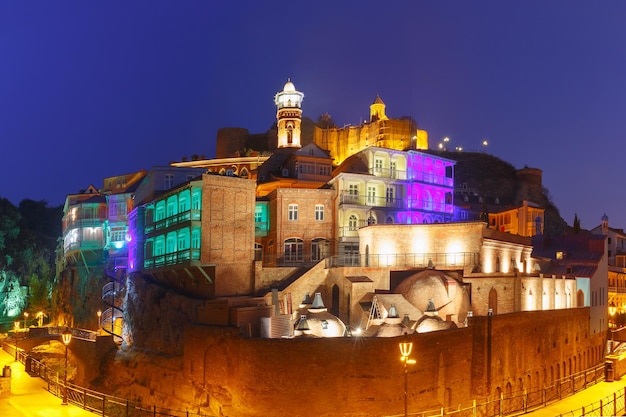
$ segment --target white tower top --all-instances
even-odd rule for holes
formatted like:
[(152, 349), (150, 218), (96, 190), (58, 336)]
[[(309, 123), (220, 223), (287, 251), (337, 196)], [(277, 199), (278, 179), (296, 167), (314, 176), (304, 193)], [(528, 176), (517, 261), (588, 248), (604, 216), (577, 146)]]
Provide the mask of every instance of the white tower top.
[(277, 108), (278, 142), (277, 144), (278, 148), (291, 147), (301, 148), (300, 134), (301, 136), (301, 118), (302, 114), (301, 105), (304, 95), (300, 92), (296, 90), (294, 85), (289, 78), (282, 91), (277, 93), (274, 100)]

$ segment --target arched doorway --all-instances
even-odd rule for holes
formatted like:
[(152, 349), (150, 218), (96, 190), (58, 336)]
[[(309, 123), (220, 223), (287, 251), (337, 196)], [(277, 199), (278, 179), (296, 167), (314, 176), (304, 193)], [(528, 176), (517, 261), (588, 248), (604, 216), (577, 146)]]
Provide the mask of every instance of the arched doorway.
[(497, 291), (493, 288), (491, 288), (489, 294), (489, 304), (488, 308), (492, 310), (493, 314), (497, 314)]

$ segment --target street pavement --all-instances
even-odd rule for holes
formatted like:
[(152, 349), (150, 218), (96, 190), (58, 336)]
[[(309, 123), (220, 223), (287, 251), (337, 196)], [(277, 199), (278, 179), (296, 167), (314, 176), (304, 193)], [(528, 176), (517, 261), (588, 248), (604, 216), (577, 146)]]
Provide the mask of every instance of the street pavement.
[[(623, 397), (617, 400), (618, 406), (624, 404), (624, 395), (626, 387), (626, 375), (620, 379), (613, 382), (600, 382), (580, 391), (573, 395), (524, 415), (524, 416), (541, 417), (553, 417), (562, 416), (573, 417), (582, 416), (582, 408), (585, 407), (585, 414), (596, 416), (601, 415), (598, 409), (600, 400), (605, 404), (612, 401), (614, 392)], [(595, 405), (596, 410), (592, 415), (590, 412), (592, 405)], [(603, 415), (613, 415), (610, 408), (610, 414)], [(624, 415), (623, 411), (622, 413), (617, 415)], [(603, 409), (607, 412), (607, 408)]]
[(96, 415), (71, 404), (66, 405), (62, 405), (62, 400), (46, 390), (47, 385), (45, 381), (38, 377), (32, 377), (25, 372), (24, 364), (14, 361), (14, 357), (0, 348), (0, 371), (6, 365), (11, 366), (11, 395), (7, 398), (0, 398), (0, 417), (93, 417)]

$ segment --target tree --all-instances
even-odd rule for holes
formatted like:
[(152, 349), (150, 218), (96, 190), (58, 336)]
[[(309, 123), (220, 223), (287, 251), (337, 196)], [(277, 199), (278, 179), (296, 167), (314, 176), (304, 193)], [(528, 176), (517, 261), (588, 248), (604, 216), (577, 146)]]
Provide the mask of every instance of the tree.
[(573, 233), (575, 234), (579, 234), (581, 230), (580, 220), (577, 215), (577, 213), (575, 213), (575, 215), (573, 223)]
[(336, 126), (332, 118), (329, 114), (330, 113), (324, 113), (318, 117), (317, 126), (323, 129), (331, 128), (335, 128)]

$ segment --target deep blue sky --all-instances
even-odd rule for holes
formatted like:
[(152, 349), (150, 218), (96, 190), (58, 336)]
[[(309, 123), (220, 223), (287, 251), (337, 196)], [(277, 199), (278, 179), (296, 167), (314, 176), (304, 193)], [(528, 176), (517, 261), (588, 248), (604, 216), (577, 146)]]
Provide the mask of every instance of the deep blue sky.
[(542, 169), (544, 184), (569, 225), (577, 212), (585, 229), (597, 226), (606, 211), (612, 227), (626, 228), (625, 153), (626, 73), (626, 1), (418, 1), (208, 1), (75, 1), (7, 1), (0, 3), (0, 193), (16, 204), (25, 197), (61, 205), (66, 195), (92, 184), (100, 188), (103, 178), (166, 164), (190, 154), (214, 155), (216, 131), (222, 127), (242, 126), (254, 133), (265, 132), (276, 118), (273, 97), (290, 77), (298, 90), (304, 92), (303, 114), (314, 119), (327, 111), (339, 125), (356, 124), (368, 117), (369, 105), (379, 93), (390, 117), (411, 116), (428, 132), (432, 148), (447, 135), (451, 145), (477, 151), (483, 139), (489, 140), (488, 151), (520, 168), (526, 165)]

